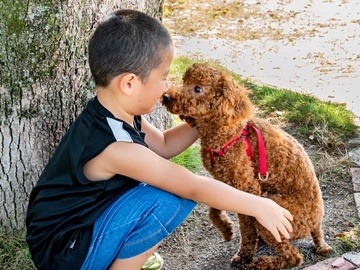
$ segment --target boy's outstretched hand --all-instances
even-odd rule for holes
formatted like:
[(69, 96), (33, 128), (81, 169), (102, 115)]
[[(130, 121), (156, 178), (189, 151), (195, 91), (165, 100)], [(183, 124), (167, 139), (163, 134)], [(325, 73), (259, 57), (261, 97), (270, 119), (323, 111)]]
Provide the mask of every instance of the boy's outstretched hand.
[(287, 239), (291, 238), (289, 234), (293, 231), (292, 227), (290, 223), (293, 219), (293, 218), (290, 212), (284, 208), (283, 208), (273, 201), (269, 199), (264, 198), (264, 199), (256, 214), (254, 216), (260, 224), (270, 231), (278, 242), (281, 242), (281, 238), (280, 233)]

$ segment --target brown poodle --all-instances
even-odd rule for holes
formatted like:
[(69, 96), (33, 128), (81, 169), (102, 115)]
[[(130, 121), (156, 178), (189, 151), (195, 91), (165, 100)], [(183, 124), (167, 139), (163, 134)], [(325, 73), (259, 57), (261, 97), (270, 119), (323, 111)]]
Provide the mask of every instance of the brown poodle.
[[(324, 240), (322, 228), (323, 204), (320, 190), (313, 166), (303, 147), (292, 137), (282, 130), (264, 120), (252, 116), (252, 104), (248, 97), (250, 91), (239, 85), (230, 75), (223, 71), (206, 64), (194, 64), (185, 71), (183, 78), (183, 86), (179, 88), (169, 88), (162, 98), (162, 102), (171, 113), (179, 115), (181, 119), (197, 129), (201, 140), (201, 154), (204, 167), (211, 173), (213, 177), (238, 189), (254, 194), (270, 198), (291, 212), (294, 218), (292, 223), (293, 229), (290, 241), (303, 238), (311, 234), (317, 254), (326, 255), (333, 250)], [(249, 269), (279, 269), (288, 266), (298, 266), (302, 264), (303, 259), (297, 248), (292, 245), (289, 240), (283, 238), (281, 243), (277, 242), (270, 232), (260, 225), (255, 218), (243, 215), (238, 215), (241, 237), (241, 244), (238, 251), (232, 259), (232, 263), (238, 266), (249, 263)], [(221, 232), (226, 241), (230, 241), (234, 234), (232, 223), (225, 211), (210, 208), (209, 215), (212, 222)], [(260, 256), (253, 260), (259, 238), (274, 249), (276, 256)]]

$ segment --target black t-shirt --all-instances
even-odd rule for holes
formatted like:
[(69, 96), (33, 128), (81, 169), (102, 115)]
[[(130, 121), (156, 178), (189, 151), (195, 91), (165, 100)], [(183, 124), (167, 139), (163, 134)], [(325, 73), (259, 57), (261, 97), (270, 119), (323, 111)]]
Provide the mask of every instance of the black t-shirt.
[(96, 156), (112, 143), (118, 141), (125, 141), (131, 143), (137, 143), (148, 147), (144, 141), (144, 135), (141, 131), (141, 116), (136, 116), (134, 122), (134, 128), (123, 121), (114, 117), (107, 109), (103, 107), (95, 97), (88, 102), (87, 106), (71, 126), (61, 141), (39, 179), (37, 184), (31, 193), (26, 220), (27, 232), (26, 239), (35, 264), (38, 269), (65, 270), (80, 269), (87, 254), (92, 235), (92, 228), (95, 221), (120, 195), (140, 182), (122, 175), (115, 175), (111, 180), (97, 181), (90, 181), (84, 176), (83, 168), (85, 163)]

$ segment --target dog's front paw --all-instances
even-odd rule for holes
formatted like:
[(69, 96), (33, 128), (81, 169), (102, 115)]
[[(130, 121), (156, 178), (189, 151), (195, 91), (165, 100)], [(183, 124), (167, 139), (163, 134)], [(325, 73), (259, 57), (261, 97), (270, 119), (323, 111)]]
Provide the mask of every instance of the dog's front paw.
[(328, 244), (324, 243), (324, 244), (316, 248), (316, 253), (320, 255), (325, 256), (331, 253), (332, 252), (333, 252), (332, 246), (331, 248)]
[(240, 268), (240, 267), (245, 265), (250, 262), (246, 260), (245, 260), (236, 254), (235, 254), (231, 260), (231, 265), (237, 267), (235, 268)]
[(257, 258), (254, 261), (248, 265), (248, 269), (253, 270), (266, 270), (279, 269), (277, 268), (273, 268), (274, 266), (273, 262), (273, 258), (269, 256), (261, 256)]
[(290, 267), (294, 267), (299, 266), (303, 263), (303, 256), (299, 253), (291, 257), (287, 257), (287, 258), (279, 256), (260, 256), (253, 260), (253, 262), (249, 264), (248, 269), (255, 270), (265, 270), (282, 269), (288, 266)]
[(239, 266), (250, 263), (252, 261), (254, 252), (249, 251), (251, 250), (245, 250), (247, 249), (243, 248), (237, 252), (233, 257), (231, 260), (231, 264), (237, 266)]

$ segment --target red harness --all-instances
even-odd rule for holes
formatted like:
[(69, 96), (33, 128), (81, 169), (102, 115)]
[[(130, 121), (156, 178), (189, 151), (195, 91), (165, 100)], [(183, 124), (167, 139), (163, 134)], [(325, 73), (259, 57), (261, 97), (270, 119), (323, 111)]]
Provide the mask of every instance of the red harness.
[(231, 146), (242, 138), (246, 142), (247, 146), (246, 153), (251, 161), (252, 155), (252, 150), (251, 143), (248, 136), (250, 129), (254, 130), (257, 136), (258, 145), (259, 165), (259, 171), (258, 175), (260, 180), (265, 181), (268, 179), (268, 175), (266, 161), (266, 151), (264, 141), (259, 129), (250, 124), (246, 124), (240, 135), (232, 139), (223, 146), (221, 148), (219, 151), (215, 151), (209, 148), (204, 150), (210, 153), (211, 157), (211, 165), (214, 166), (215, 164), (215, 157), (218, 156), (222, 157), (225, 153)]

